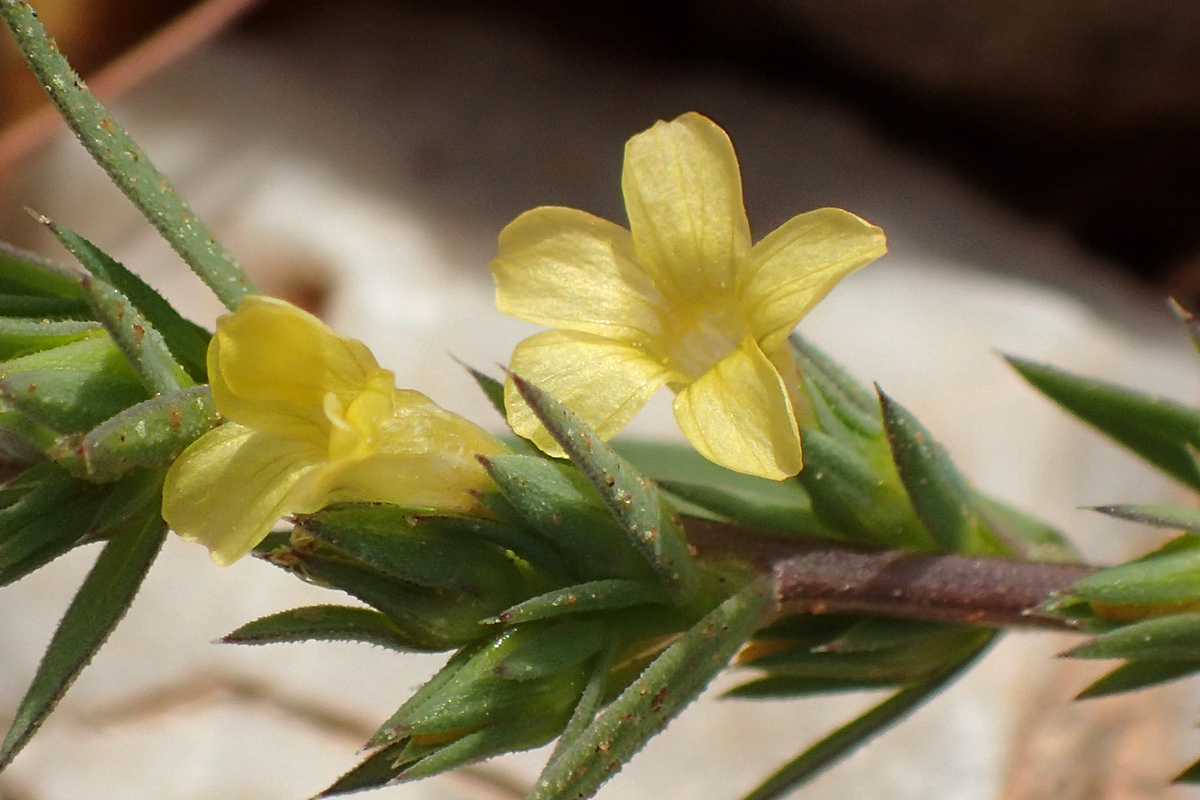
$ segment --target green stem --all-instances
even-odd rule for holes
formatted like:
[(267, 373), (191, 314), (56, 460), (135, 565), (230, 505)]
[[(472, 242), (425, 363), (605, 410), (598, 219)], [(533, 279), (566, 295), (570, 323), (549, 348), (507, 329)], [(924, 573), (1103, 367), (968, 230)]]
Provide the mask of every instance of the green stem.
[(242, 297), (258, 291), (233, 258), (215, 239), (208, 229), (124, 129), (113, 120), (60, 52), (31, 7), (18, 0), (0, 0), (0, 16), (12, 33), (29, 66), (64, 119), (99, 165), (172, 247), (228, 308), (235, 308)]

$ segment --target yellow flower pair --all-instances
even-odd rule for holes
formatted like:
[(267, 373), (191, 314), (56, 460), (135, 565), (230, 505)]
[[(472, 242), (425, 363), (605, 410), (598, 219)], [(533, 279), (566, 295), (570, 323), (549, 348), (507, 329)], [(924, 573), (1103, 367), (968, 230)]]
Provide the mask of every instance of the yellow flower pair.
[[(725, 131), (698, 114), (688, 114), (635, 136), (627, 143), (622, 181), (630, 231), (574, 209), (542, 207), (523, 214), (501, 232), (499, 254), (492, 266), (500, 311), (554, 328), (523, 341), (514, 351), (510, 368), (573, 409), (604, 438), (612, 437), (664, 385), (676, 393), (674, 411), (683, 433), (704, 456), (734, 470), (775, 479), (796, 474), (802, 466), (796, 408), (803, 398), (786, 339), (797, 323), (842, 278), (885, 252), (883, 231), (844, 211), (825, 208), (795, 217), (752, 247), (742, 200), (739, 167)], [(164, 489), (163, 516), (181, 536), (207, 545), (218, 563), (229, 563), (255, 547), (283, 515), (311, 512), (336, 501), (376, 501), (463, 511), (475, 507), (472, 492), (489, 484), (474, 455), (499, 452), (504, 446), (472, 423), (439, 408), (418, 392), (399, 390), (362, 343), (339, 336), (314, 317), (277, 300), (252, 296), (220, 321), (209, 350), (208, 367), (216, 408), (230, 421), (199, 439), (171, 466)], [(511, 427), (554, 455), (560, 451), (509, 382), (505, 396)]]

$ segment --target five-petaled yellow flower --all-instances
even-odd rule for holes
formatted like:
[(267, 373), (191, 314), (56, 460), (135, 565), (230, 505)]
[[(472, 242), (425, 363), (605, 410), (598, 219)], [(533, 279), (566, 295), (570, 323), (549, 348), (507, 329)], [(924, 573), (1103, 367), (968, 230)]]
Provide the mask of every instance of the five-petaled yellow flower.
[(334, 501), (372, 501), (464, 511), (476, 506), (471, 491), (490, 484), (475, 455), (502, 452), (505, 446), (481, 428), (439, 407), (419, 392), (396, 389), (392, 372), (382, 369), (362, 342), (340, 336), (315, 317), (278, 299), (248, 296), (234, 312), (221, 318), (208, 351), (208, 368), (216, 409), (229, 421), (198, 439), (171, 466), (164, 485), (163, 516), (180, 536), (207, 545), (218, 564), (229, 564), (257, 545), (283, 515), (312, 512)]
[[(802, 468), (800, 439), (794, 407), (803, 398), (786, 339), (801, 318), (844, 277), (887, 251), (882, 230), (841, 209), (825, 208), (796, 216), (752, 247), (736, 157), (725, 131), (703, 116), (690, 112), (670, 122), (659, 122), (627, 143), (621, 183), (631, 230), (574, 209), (544, 206), (524, 213), (501, 232), (498, 257), (491, 263), (501, 312), (553, 328), (518, 344), (510, 368), (572, 408), (605, 439), (616, 434), (664, 384), (675, 392), (674, 413), (683, 433), (704, 456), (733, 470), (780, 480)], [(516, 432), (556, 455), (559, 450), (510, 382), (505, 390), (509, 421)]]

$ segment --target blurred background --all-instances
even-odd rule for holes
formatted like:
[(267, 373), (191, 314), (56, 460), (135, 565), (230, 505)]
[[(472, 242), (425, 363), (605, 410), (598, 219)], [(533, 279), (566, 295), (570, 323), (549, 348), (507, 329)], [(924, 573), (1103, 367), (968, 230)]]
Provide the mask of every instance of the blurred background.
[[(1163, 296), (1200, 301), (1200, 8), (1191, 2), (854, 0), (781, 0), (570, 3), (384, 0), (33, 0), (63, 50), (265, 290), (309, 308), (370, 345), (401, 382), (494, 429), (501, 424), (446, 353), (492, 371), (532, 328), (495, 312), (486, 268), (502, 225), (533, 205), (570, 205), (624, 223), (618, 180), (624, 140), (658, 120), (696, 109), (725, 127), (739, 152), (752, 231), (760, 237), (796, 213), (827, 204), (848, 208), (888, 231), (891, 255), (846, 281), (801, 328), (865, 381), (875, 380), (923, 419), (981, 488), (1069, 530), (1090, 560), (1116, 561), (1152, 546), (1153, 535), (1078, 509), (1099, 503), (1180, 500), (1176, 490), (1048, 405), (1005, 369), (993, 351), (1007, 351), (1191, 401), (1200, 396), (1194, 350), (1163, 309)], [(172, 540), (126, 622), (0, 783), (0, 800), (76, 798), (289, 798), (310, 796), (355, 762), (355, 749), (438, 662), (338, 644), (237, 650), (208, 643), (253, 617), (327, 597), (256, 562), (217, 571), (199, 548)], [(1165, 783), (1200, 752), (1192, 724), (1200, 699), (1185, 685), (1103, 702), (1068, 703), (1097, 671), (1051, 659), (1070, 640), (1039, 634), (1012, 637), (951, 692), (797, 795), (806, 798), (1176, 798), (1190, 795)], [(42, 106), (40, 91), (6, 38), (0, 45), (0, 239), (67, 260), (24, 209), (33, 208), (82, 233), (147, 277), (198, 321), (211, 325), (220, 309)], [(601, 794), (604, 798), (735, 797), (876, 696), (762, 705), (702, 700)], [(0, 720), (16, 706), (58, 616), (91, 560), (84, 549), (0, 594)], [(535, 752), (411, 787), (383, 790), (381, 798), (518, 798), (546, 755)], [(678, 438), (665, 396), (630, 426), (637, 435)]]

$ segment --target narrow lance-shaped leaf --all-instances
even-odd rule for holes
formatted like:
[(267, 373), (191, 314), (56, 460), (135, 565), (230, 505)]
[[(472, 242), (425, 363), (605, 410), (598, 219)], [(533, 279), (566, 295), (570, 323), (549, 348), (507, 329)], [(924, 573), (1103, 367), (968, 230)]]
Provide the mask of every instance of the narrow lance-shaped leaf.
[(31, 468), (25, 474), (36, 477), (36, 482), (30, 491), (14, 503), (0, 510), (0, 586), (12, 583), (68, 551), (83, 541), (102, 501), (102, 494), (97, 488), (74, 479), (54, 465), (43, 462)]
[(1063, 408), (1110, 437), (1164, 472), (1194, 489), (1200, 490), (1200, 471), (1190, 450), (1200, 445), (1200, 412), (1169, 400), (1137, 392), (1116, 384), (1078, 376), (1053, 367), (1006, 355), (1007, 361), (1032, 385)]
[(63, 117), (96, 161), (129, 199), (226, 306), (233, 309), (242, 297), (257, 290), (232, 257), (214, 238), (208, 229), (124, 129), (115, 122), (74, 71), (48, 35), (33, 9), (19, 0), (0, 0), (0, 16), (9, 28), (28, 64)]
[(943, 552), (975, 554), (993, 554), (1002, 551), (990, 538), (973, 506), (973, 491), (944, 448), (911, 413), (876, 386), (888, 439), (898, 473), (917, 515)]
[(1195, 533), (1200, 533), (1200, 511), (1187, 508), (1147, 504), (1145, 505), (1112, 505), (1095, 507), (1093, 510), (1116, 518), (1155, 526), (1189, 531)]
[(870, 392), (847, 373), (836, 362), (797, 333), (793, 333), (790, 338), (792, 354), (802, 374), (823, 396), (831, 408), (844, 424), (860, 435), (870, 439), (882, 434), (883, 428), (880, 421), (878, 405)]
[(1100, 635), (1063, 653), (1067, 657), (1086, 659), (1145, 658), (1163, 660), (1179, 660), (1194, 661), (1200, 654), (1200, 612), (1175, 614), (1143, 620)]
[(1069, 595), (1089, 602), (1116, 605), (1149, 606), (1164, 604), (1189, 603), (1200, 601), (1200, 534), (1184, 534), (1158, 550), (1139, 559), (1104, 570), (1089, 576), (1072, 585)]
[(0, 361), (10, 359), (60, 346), (91, 337), (103, 335), (104, 328), (98, 323), (93, 321), (72, 320), (54, 321), (46, 319), (30, 319), (0, 316)]
[(648, 604), (665, 603), (670, 600), (658, 584), (618, 579), (605, 579), (579, 584), (557, 589), (522, 602), (483, 622), (490, 624), (502, 624), (511, 625), (561, 616), (624, 608)]
[(134, 525), (114, 537), (107, 543), (61, 621), (44, 655), (33, 682), (19, 706), (14, 720), (0, 748), (0, 768), (4, 767), (29, 740), (70, 686), (126, 613), (164, 540), (167, 530), (155, 507), (138, 525)]
[(173, 355), (185, 368), (195, 382), (201, 383), (207, 380), (206, 354), (211, 335), (209, 331), (184, 317), (154, 289), (134, 273), (101, 250), (85, 238), (43, 217), (38, 218), (50, 229), (60, 241), (92, 275), (110, 285), (124, 295), (161, 335)]
[(86, 310), (80, 285), (76, 276), (63, 266), (0, 242), (0, 292), (13, 296), (29, 296), (74, 301), (80, 311)]
[(82, 282), (87, 299), (96, 315), (136, 372), (149, 393), (155, 396), (170, 393), (193, 384), (192, 379), (176, 360), (160, 334), (128, 299), (116, 289), (99, 278), (84, 276)]
[(1109, 696), (1120, 693), (1138, 690), (1185, 677), (1200, 671), (1200, 660), (1175, 660), (1165, 661), (1150, 659), (1131, 661), (1115, 669), (1093, 683), (1077, 695), (1076, 699), (1090, 699)]
[(684, 602), (689, 598), (695, 584), (695, 571), (678, 515), (669, 508), (655, 485), (605, 443), (570, 410), (514, 373), (511, 377), (518, 391), (558, 443), (599, 492), (613, 514), (677, 601)]
[(979, 639), (969, 652), (949, 663), (940, 671), (916, 684), (901, 690), (846, 725), (836, 730), (806, 750), (779, 770), (742, 800), (769, 800), (784, 796), (842, 758), (848, 755), (873, 737), (899, 721), (948, 685), (970, 666), (995, 635), (991, 630), (978, 633)]
[(770, 590), (765, 581), (755, 581), (739, 591), (702, 619), (651, 663), (621, 695), (596, 716), (594, 721), (546, 765), (528, 800), (581, 800), (590, 796), (703, 690), (762, 622), (769, 605)]
[(365, 608), (329, 605), (319, 605), (293, 609), (264, 617), (242, 626), (221, 639), (222, 643), (252, 645), (309, 641), (357, 641), (381, 646), (401, 652), (433, 652), (409, 636), (380, 612)]

